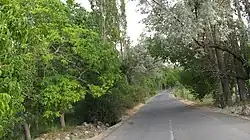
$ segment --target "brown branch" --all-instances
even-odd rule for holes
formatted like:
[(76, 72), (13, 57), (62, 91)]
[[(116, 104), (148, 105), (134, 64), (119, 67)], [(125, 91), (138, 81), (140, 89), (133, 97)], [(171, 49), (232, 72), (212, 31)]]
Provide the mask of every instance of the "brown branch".
[(59, 53), (59, 51), (61, 47), (61, 46), (60, 44), (58, 48), (55, 48), (52, 44), (51, 46), (55, 51), (52, 53), (56, 54), (58, 51)]
[[(220, 46), (218, 45), (208, 45), (208, 47), (220, 50), (226, 52), (230, 54), (237, 60), (240, 62), (241, 62), (247, 73), (250, 73), (250, 66), (248, 65), (248, 61), (246, 60), (242, 57), (233, 52), (227, 48), (218, 47)], [(204, 48), (206, 46), (205, 44), (201, 44), (199, 41), (194, 38), (193, 37), (194, 42), (198, 45)]]
[(226, 72), (227, 73), (222, 73), (221, 71), (213, 70), (202, 70), (202, 72), (209, 72), (216, 73), (218, 75), (223, 77), (224, 76), (232, 77), (244, 80), (248, 80), (250, 78), (246, 77), (243, 77), (238, 75), (234, 73), (230, 73)]
[(205, 47), (205, 45), (200, 43), (198, 40), (193, 37), (192, 40), (193, 38), (193, 40), (198, 46)]
[(81, 79), (82, 75), (88, 70), (88, 68), (86, 69), (82, 72), (80, 73), (77, 79)]
[[(238, 55), (226, 48), (222, 48), (217, 45), (210, 45), (209, 47), (221, 50), (226, 52), (230, 54), (236, 59), (241, 62), (244, 68), (248, 74), (248, 78), (249, 77), (250, 69), (250, 67), (247, 60), (246, 60), (242, 57)], [(185, 27), (183, 23), (183, 22), (172, 13), (172, 11), (170, 11), (178, 23), (180, 23), (182, 27)], [(205, 47), (205, 45), (200, 43), (200, 42), (193, 37), (194, 38), (192, 38), (194, 42), (198, 45), (202, 47)], [(152, 0), (153, 2), (167, 12), (170, 12), (167, 10), (155, 0)], [(223, 0), (223, 2), (221, 4), (225, 1)]]
[[(232, 55), (238, 60), (241, 62), (248, 72), (249, 74), (250, 72), (250, 67), (247, 63), (247, 61), (243, 58), (239, 56), (231, 51), (225, 48), (220, 48), (220, 47), (216, 45), (213, 45), (209, 46), (209, 47), (221, 50), (227, 52)], [(194, 42), (198, 45), (202, 47), (205, 47), (205, 45), (200, 43), (200, 42), (193, 37), (194, 38), (192, 38)], [(165, 8), (161, 7), (163, 6), (159, 4), (156, 0), (152, 0), (152, 1), (163, 9), (168, 12)], [(183, 22), (179, 21), (181, 20), (179, 19), (174, 15), (173, 15), (176, 20), (182, 25), (180, 26), (184, 26)], [(224, 0), (222, 2), (223, 4)]]
[(225, 1), (226, 0), (221, 0), (223, 1), (219, 4), (219, 8)]
[(0, 68), (3, 68), (9, 66), (7, 65), (0, 65)]

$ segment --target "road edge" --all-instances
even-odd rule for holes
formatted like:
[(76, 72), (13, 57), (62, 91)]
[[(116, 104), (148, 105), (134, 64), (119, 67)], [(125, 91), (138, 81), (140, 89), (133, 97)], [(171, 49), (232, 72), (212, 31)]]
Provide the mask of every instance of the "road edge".
[(176, 99), (187, 106), (191, 106), (196, 108), (208, 110), (208, 111), (213, 112), (219, 113), (231, 116), (240, 118), (245, 120), (249, 120), (250, 122), (250, 116), (245, 116), (237, 114), (235, 114), (227, 112), (224, 110), (220, 108), (208, 106), (195, 106), (198, 105), (196, 102), (190, 100), (179, 98), (181, 97), (171, 97), (175, 99)]
[(224, 110), (220, 108), (205, 106), (201, 107), (197, 107), (199, 108), (209, 110), (210, 112), (214, 112), (223, 114), (231, 116), (240, 118), (246, 120), (250, 121), (250, 116), (245, 116), (237, 114), (227, 112)]
[(102, 140), (109, 136), (111, 134), (121, 126), (125, 123), (129, 121), (131, 118), (132, 117), (142, 108), (149, 103), (155, 98), (160, 95), (160, 94), (164, 92), (168, 92), (168, 90), (161, 90), (163, 91), (158, 91), (157, 94), (156, 94), (148, 99), (149, 100), (145, 101), (145, 104), (136, 110), (136, 112), (132, 115), (128, 116), (128, 115), (123, 118), (122, 121), (108, 128), (108, 129), (101, 133), (100, 134), (86, 140)]
[(129, 119), (127, 117), (126, 119), (108, 128), (108, 129), (101, 133), (100, 134), (86, 140), (102, 140), (108, 136), (117, 129)]

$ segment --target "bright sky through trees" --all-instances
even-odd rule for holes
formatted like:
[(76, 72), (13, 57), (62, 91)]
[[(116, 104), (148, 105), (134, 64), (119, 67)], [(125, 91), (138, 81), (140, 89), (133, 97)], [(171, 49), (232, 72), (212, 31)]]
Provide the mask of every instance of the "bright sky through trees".
[[(136, 44), (137, 42), (137, 40), (142, 32), (143, 32), (144, 27), (143, 24), (139, 23), (142, 19), (143, 17), (141, 13), (140, 15), (140, 11), (136, 11), (139, 9), (136, 7), (137, 3), (138, 2), (134, 1), (128, 0), (126, 10), (128, 26), (128, 35), (130, 38), (133, 44)], [(86, 9), (91, 10), (90, 5), (88, 0), (76, 0), (76, 2), (81, 3)]]

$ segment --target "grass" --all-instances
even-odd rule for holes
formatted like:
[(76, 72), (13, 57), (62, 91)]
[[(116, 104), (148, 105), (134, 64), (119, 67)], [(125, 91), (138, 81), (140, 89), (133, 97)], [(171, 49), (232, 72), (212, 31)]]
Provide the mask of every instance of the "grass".
[(176, 97), (187, 100), (195, 102), (196, 106), (212, 106), (214, 101), (213, 100), (212, 96), (211, 95), (207, 96), (205, 96), (202, 100), (202, 101), (195, 98), (194, 95), (189, 92), (186, 88), (182, 86), (179, 86), (175, 88), (173, 92), (174, 93)]

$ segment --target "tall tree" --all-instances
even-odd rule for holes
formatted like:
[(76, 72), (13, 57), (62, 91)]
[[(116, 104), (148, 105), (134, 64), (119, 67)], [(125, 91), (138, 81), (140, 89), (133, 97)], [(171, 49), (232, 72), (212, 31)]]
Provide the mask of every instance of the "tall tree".
[[(175, 2), (170, 2), (165, 0), (155, 1), (156, 0), (149, 1), (141, 1), (141, 6), (145, 9), (142, 11), (148, 13), (148, 17), (144, 20), (147, 26), (152, 32), (154, 41), (158, 37), (160, 40), (158, 46), (162, 51), (156, 51), (155, 46), (151, 48), (153, 55), (159, 56), (164, 59), (167, 59), (179, 64), (185, 69), (193, 67), (186, 65), (195, 60), (203, 60), (204, 62), (193, 64), (191, 65), (196, 65), (200, 64), (203, 69), (202, 73), (210, 72), (215, 77), (220, 77), (216, 80), (221, 82), (221, 88), (218, 86), (218, 91), (223, 92), (223, 94), (218, 94), (221, 103), (224, 102), (228, 105), (232, 105), (232, 97), (230, 79), (238, 78), (239, 91), (245, 96), (242, 92), (245, 92), (246, 84), (242, 84), (247, 79), (249, 79), (249, 72), (250, 72), (247, 55), (246, 43), (247, 41), (246, 35), (243, 31), (240, 35), (244, 35), (242, 37), (238, 36), (233, 36), (233, 32), (237, 32), (243, 29), (242, 31), (246, 29), (243, 25), (242, 28), (236, 28), (235, 23), (238, 24), (233, 18), (234, 13), (231, 6), (231, 1), (211, 1), (207, 0), (201, 1), (184, 0)], [(240, 46), (231, 46), (230, 39), (241, 40)], [(230, 66), (235, 64), (233, 60), (237, 61), (240, 69), (234, 69)], [(216, 64), (217, 69), (207, 66)], [(190, 57), (186, 50), (193, 54), (193, 57)], [(214, 56), (210, 54), (211, 51), (214, 50)], [(203, 59), (210, 56), (213, 57), (210, 59)], [(182, 59), (188, 56), (189, 56), (189, 59)], [(242, 69), (241, 72), (238, 70)], [(235, 1), (236, 5), (237, 1)]]

